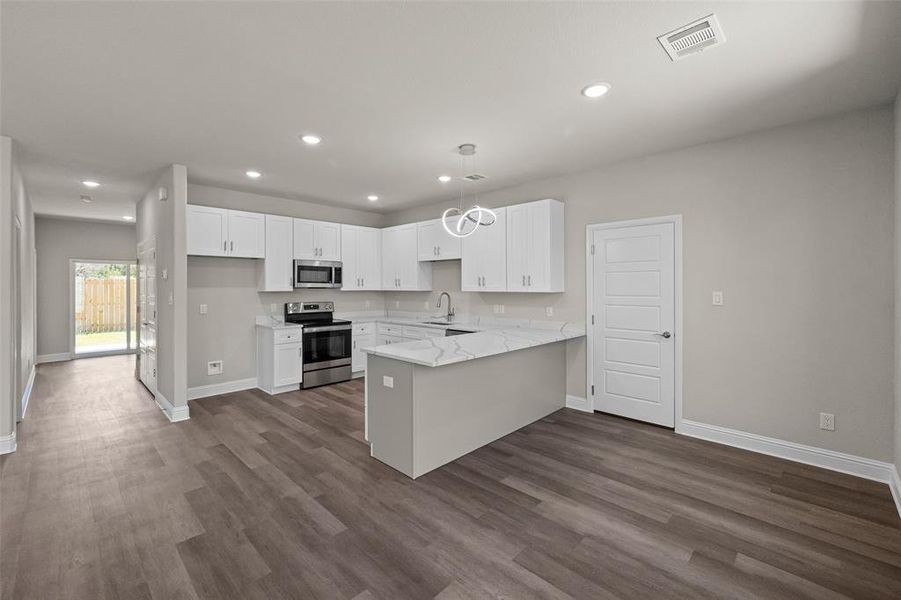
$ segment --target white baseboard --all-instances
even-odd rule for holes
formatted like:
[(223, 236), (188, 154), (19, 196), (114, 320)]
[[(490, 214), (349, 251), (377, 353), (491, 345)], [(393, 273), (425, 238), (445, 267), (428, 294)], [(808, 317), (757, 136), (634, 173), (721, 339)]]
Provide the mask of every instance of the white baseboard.
[(362, 378), (365, 377), (365, 370), (360, 370), (362, 371), (353, 372), (352, 375), (352, 379)]
[(190, 418), (189, 413), (189, 409), (187, 405), (179, 407), (173, 406), (158, 390), (155, 395), (155, 399), (157, 404), (169, 420), (174, 423), (187, 420)]
[(36, 373), (36, 369), (33, 365), (26, 384), (21, 401), (22, 411), (21, 419), (24, 419), (27, 410), (35, 379)]
[(16, 432), (14, 431), (11, 433), (6, 435), (0, 436), (0, 455), (6, 454), (10, 453), (15, 452), (17, 446), (16, 441)]
[(889, 484), (895, 504), (900, 516), (901, 514), (901, 476), (899, 473), (897, 468), (892, 468), (892, 476)]
[(680, 434), (777, 457), (885, 483), (891, 483), (893, 475), (897, 477), (894, 465), (889, 463), (830, 450), (801, 444), (727, 428), (682, 419), (675, 431)]
[(584, 412), (593, 412), (593, 408), (590, 402), (587, 398), (567, 394), (565, 400), (565, 407)]
[(192, 400), (228, 393), (252, 389), (257, 387), (257, 380), (255, 377), (244, 379), (192, 387), (187, 389), (187, 400)]
[(37, 355), (36, 360), (36, 364), (40, 364), (56, 362), (65, 361), (71, 360), (71, 355), (67, 352), (62, 353)]

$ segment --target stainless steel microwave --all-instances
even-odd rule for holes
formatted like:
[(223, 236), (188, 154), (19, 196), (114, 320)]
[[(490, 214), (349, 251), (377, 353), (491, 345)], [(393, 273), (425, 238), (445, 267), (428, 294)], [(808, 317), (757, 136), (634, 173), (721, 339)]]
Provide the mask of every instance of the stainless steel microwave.
[(342, 288), (342, 263), (338, 261), (300, 260), (293, 260), (293, 288)]

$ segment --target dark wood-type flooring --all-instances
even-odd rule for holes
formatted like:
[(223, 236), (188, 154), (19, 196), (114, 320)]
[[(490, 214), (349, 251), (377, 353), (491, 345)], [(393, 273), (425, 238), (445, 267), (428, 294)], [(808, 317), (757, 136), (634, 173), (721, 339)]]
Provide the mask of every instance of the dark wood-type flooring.
[(887, 486), (676, 435), (670, 431), (599, 414), (588, 415), (564, 409), (413, 482), (372, 458), (362, 438), (362, 381), (271, 397), (256, 390), (193, 401), (190, 421), (170, 425), (141, 386), (131, 379), (132, 358), (111, 357), (40, 366), (30, 412), (19, 430), (19, 451), (0, 459), (2, 599), (179, 599), (196, 598), (281, 599), (622, 598), (901, 598), (901, 527)]

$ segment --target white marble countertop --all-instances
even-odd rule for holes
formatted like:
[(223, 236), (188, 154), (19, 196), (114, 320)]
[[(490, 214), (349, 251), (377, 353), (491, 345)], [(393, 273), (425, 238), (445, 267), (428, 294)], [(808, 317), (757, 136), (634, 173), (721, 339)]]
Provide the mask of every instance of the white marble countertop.
[[(483, 325), (482, 330), (475, 333), (446, 337), (438, 337), (401, 343), (363, 348), (362, 351), (368, 354), (399, 360), (430, 367), (436, 367), (505, 353), (551, 343), (584, 337), (585, 331), (583, 324), (551, 322), (544, 323), (536, 321), (531, 324), (539, 326), (521, 327), (487, 328)], [(466, 324), (454, 324), (455, 328), (467, 329)], [(390, 318), (383, 318), (376, 321), (395, 322)]]
[(273, 329), (282, 329), (303, 328), (302, 324), (291, 323), (287, 324), (280, 320), (274, 319), (264, 316), (258, 316), (256, 320), (256, 326), (259, 327)]

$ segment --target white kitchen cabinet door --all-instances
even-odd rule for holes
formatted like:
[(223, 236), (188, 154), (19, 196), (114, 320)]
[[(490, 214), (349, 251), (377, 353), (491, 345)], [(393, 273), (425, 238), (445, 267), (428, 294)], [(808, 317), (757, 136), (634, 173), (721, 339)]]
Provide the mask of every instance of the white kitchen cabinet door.
[(461, 290), (465, 291), (488, 292), (502, 292), (507, 290), (506, 208), (494, 209), (497, 216), (496, 222), (490, 226), (481, 226), (472, 234), (462, 240)]
[(323, 260), (338, 261), (342, 260), (341, 245), (341, 225), (337, 223), (323, 222), (316, 222), (314, 226), (314, 239), (315, 245), (318, 250), (318, 259)]
[(359, 372), (365, 370), (366, 362), (366, 353), (362, 352), (362, 348), (371, 347), (375, 345), (375, 335), (366, 335), (364, 336), (354, 336), (352, 344), (352, 372)]
[(373, 228), (348, 225), (342, 225), (341, 232), (341, 251), (343, 271), (343, 281), (342, 290), (380, 290), (382, 285), (381, 276), (381, 235), (380, 230)]
[(518, 292), (564, 292), (564, 211), (563, 204), (557, 200), (546, 199), (507, 207), (507, 290)]
[(186, 243), (188, 255), (218, 256), (226, 256), (228, 252), (227, 242), (228, 232), (228, 209), (193, 205), (186, 205), (186, 228), (187, 238)]
[(265, 214), (232, 210), (228, 210), (228, 255), (232, 257), (245, 258), (264, 258), (266, 250), (265, 243)]
[(293, 219), (289, 217), (270, 215), (265, 215), (265, 244), (266, 248), (259, 291), (293, 291)]
[(277, 387), (286, 385), (299, 384), (302, 380), (302, 343), (293, 343), (289, 344), (274, 344), (274, 386)]
[(417, 224), (418, 240), (418, 261), (433, 261), (457, 259), (461, 258), (461, 239), (448, 234), (439, 219), (428, 220)]
[(410, 291), (424, 291), (431, 290), (431, 280), (432, 268), (430, 263), (419, 263), (418, 254), (417, 225), (414, 223), (382, 229), (382, 272), (383, 289), (387, 290)]
[(293, 221), (293, 246), (294, 248), (293, 257), (300, 260), (305, 259), (313, 260), (318, 258), (318, 250), (314, 240), (315, 234), (315, 221), (294, 218)]
[(337, 223), (315, 221), (304, 219), (294, 219), (294, 259), (341, 261), (341, 225)]

